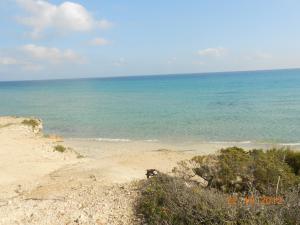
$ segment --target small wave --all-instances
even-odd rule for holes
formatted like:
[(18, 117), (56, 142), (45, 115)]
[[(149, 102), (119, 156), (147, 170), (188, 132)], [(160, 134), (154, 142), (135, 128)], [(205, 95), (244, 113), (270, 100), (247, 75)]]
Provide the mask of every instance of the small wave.
[(103, 142), (129, 142), (132, 140), (128, 139), (119, 139), (115, 138), (117, 139), (109, 138), (92, 138), (88, 139), (91, 140)]
[(300, 143), (296, 143), (298, 142), (294, 143), (279, 143), (279, 145), (284, 146), (300, 146)]
[(123, 138), (70, 138), (68, 139), (79, 140), (86, 140), (91, 141), (108, 142), (129, 142), (136, 141), (153, 142), (158, 142), (158, 140), (156, 139), (139, 140), (134, 140)]
[(275, 143), (269, 142), (271, 143), (265, 142), (266, 143), (262, 142), (258, 142), (246, 141), (211, 141), (207, 143), (218, 144), (249, 144), (266, 145), (271, 145), (288, 146), (300, 146), (300, 142), (290, 143)]
[(68, 138), (71, 140), (81, 140), (92, 141), (107, 142), (129, 142), (133, 140), (128, 139), (121, 139), (105, 138)]
[(218, 144), (250, 144), (253, 142), (249, 141), (210, 141), (207, 143)]
[(149, 142), (158, 142), (160, 140), (154, 139), (147, 139), (149, 140), (144, 140), (142, 141)]

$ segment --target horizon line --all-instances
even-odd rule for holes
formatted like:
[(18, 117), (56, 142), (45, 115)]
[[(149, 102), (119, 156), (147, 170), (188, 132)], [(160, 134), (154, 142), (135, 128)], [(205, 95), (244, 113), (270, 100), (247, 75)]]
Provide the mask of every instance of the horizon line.
[(34, 79), (14, 80), (0, 80), (0, 83), (9, 82), (21, 82), (48, 81), (53, 81), (76, 80), (97, 79), (109, 79), (128, 78), (149, 77), (171, 76), (190, 75), (211, 75), (225, 73), (233, 73), (258, 72), (271, 71), (292, 70), (300, 70), (300, 67), (295, 67), (293, 68), (281, 68), (267, 69), (247, 70), (237, 70), (219, 71), (201, 72), (197, 72), (177, 73), (164, 73), (160, 74), (130, 75), (118, 75), (114, 76), (92, 77), (84, 77), (64, 78), (43, 79)]

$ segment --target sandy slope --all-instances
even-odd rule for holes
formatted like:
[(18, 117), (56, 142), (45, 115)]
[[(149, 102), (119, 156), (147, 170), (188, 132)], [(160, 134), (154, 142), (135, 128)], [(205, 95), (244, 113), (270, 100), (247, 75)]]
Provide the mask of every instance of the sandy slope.
[[(136, 198), (139, 192), (136, 187), (135, 181), (145, 178), (145, 170), (149, 168), (155, 168), (168, 173), (178, 161), (192, 157), (195, 153), (191, 151), (172, 151), (161, 149), (158, 143), (117, 143), (70, 140), (63, 142), (57, 137), (45, 138), (39, 130), (22, 124), (24, 118), (0, 117), (0, 185), (1, 189), (0, 198), (0, 224), (10, 225), (17, 224), (87, 224), (110, 224), (142, 224), (134, 213), (134, 206)], [(59, 143), (72, 148), (88, 157), (78, 159), (78, 154), (72, 149), (64, 153), (54, 152), (52, 147)]]
[(45, 175), (65, 165), (75, 163), (78, 161), (75, 154), (70, 151), (63, 155), (53, 151), (53, 146), (57, 145), (57, 139), (44, 138), (42, 133), (40, 132), (41, 126), (33, 130), (33, 128), (27, 125), (23, 125), (22, 122), (25, 118), (4, 117), (0, 117), (0, 184), (1, 190), (0, 197), (6, 197), (13, 194), (12, 190), (22, 185), (24, 189), (25, 187), (30, 188), (35, 185), (38, 180)]

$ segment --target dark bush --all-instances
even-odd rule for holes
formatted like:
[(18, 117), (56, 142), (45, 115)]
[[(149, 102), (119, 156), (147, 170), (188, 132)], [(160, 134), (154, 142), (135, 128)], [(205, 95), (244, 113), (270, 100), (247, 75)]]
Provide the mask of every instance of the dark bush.
[[(216, 189), (204, 188), (197, 186), (191, 186), (187, 185), (187, 181), (181, 178), (173, 177), (163, 174), (157, 176), (149, 179), (141, 183), (142, 193), (137, 205), (137, 213), (142, 214), (147, 224), (152, 225), (169, 225), (222, 224), (251, 224), (255, 225), (264, 224), (271, 224), (299, 224), (300, 220), (299, 189), (287, 191), (284, 196), (285, 200), (281, 205), (265, 205), (257, 203), (253, 205), (247, 205), (241, 195), (235, 205), (227, 203), (230, 195)], [(260, 198), (257, 194), (254, 198)]]
[(234, 213), (233, 208), (230, 208), (227, 204), (226, 197), (217, 192), (211, 191), (207, 191), (197, 188), (191, 188), (187, 187), (183, 179), (171, 177), (163, 174), (152, 178), (143, 183), (143, 188), (142, 195), (137, 208), (139, 213), (144, 214), (146, 222), (150, 225), (178, 225), (185, 224), (189, 225), (200, 224), (217, 224), (223, 221), (232, 221), (234, 218)]
[(300, 152), (297, 152), (288, 150), (287, 149), (286, 154), (285, 160), (288, 165), (292, 168), (295, 174), (300, 175)]
[(292, 187), (300, 182), (300, 178), (295, 173), (299, 165), (298, 158), (299, 154), (289, 150), (279, 149), (272, 149), (267, 151), (257, 150), (246, 151), (240, 148), (234, 147), (225, 149), (221, 149), (219, 155), (213, 155), (194, 157), (192, 160), (195, 164), (193, 169), (195, 173), (208, 181), (210, 187), (216, 188), (226, 192), (246, 192), (248, 193), (256, 190), (263, 194), (271, 194), (280, 193), (290, 187)]
[(56, 145), (55, 147), (54, 145), (54, 151), (62, 153), (66, 151), (67, 150), (64, 146), (60, 145)]
[(39, 122), (37, 120), (33, 119), (26, 119), (22, 121), (22, 124), (29, 126), (33, 127), (31, 128), (34, 129), (39, 125)]
[[(256, 149), (248, 151), (235, 147), (223, 149), (217, 154), (202, 156), (197, 156), (188, 161), (183, 161), (178, 164), (179, 166), (173, 169), (174, 177), (159, 173), (159, 175), (142, 182), (141, 183), (142, 193), (138, 201), (137, 208), (137, 213), (142, 214), (148, 225), (183, 225), (206, 224), (251, 224), (255, 225), (262, 224), (286, 224), (291, 225), (300, 223), (300, 180), (299, 176), (300, 160), (300, 153), (285, 149), (272, 149), (265, 151)], [(235, 204), (229, 204), (229, 200), (233, 195), (236, 199)], [(255, 200), (252, 204), (248, 204), (250, 197)], [(201, 179), (194, 179), (194, 175), (201, 176)], [(200, 182), (202, 178), (206, 180), (206, 183)], [(264, 199), (270, 199), (273, 201), (264, 201)]]

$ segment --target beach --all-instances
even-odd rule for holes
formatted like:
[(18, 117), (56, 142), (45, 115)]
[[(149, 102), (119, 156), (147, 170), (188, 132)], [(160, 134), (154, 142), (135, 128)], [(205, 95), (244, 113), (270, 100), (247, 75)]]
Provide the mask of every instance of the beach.
[[(26, 118), (0, 117), (1, 167), (0, 224), (132, 224), (139, 221), (134, 215), (133, 204), (138, 191), (134, 187), (134, 182), (145, 178), (146, 169), (154, 168), (167, 173), (171, 171), (178, 161), (190, 158), (195, 154), (191, 151), (176, 151), (158, 148), (156, 144), (142, 145), (138, 143), (105, 143), (89, 141), (85, 142), (70, 140), (65, 141), (61, 138), (56, 136), (44, 136), (41, 130), (36, 132), (29, 126), (21, 123)], [(65, 146), (67, 150), (63, 153), (52, 151), (57, 144)], [(95, 149), (98, 150), (95, 156)]]
[(144, 1), (0, 0), (0, 225), (224, 225), (264, 225), (300, 224), (300, 48), (299, 41), (300, 1), (237, 1)]
[(130, 1), (0, 0), (0, 225), (226, 225), (261, 225), (300, 224), (300, 50), (299, 39), (300, 1), (271, 2), (257, 1), (157, 1)]
[[(147, 169), (156, 169), (169, 175), (178, 162), (189, 159), (196, 155), (211, 154), (223, 147), (228, 147), (223, 143), (204, 143), (187, 145), (183, 144), (172, 145), (167, 143), (131, 141), (103, 141), (88, 139), (69, 138), (64, 139), (55, 135), (43, 135), (41, 122), (34, 128), (22, 122), (27, 118), (19, 117), (0, 117), (0, 139), (1, 145), (0, 152), (1, 168), (0, 175), (1, 183), (0, 206), (0, 224), (110, 224), (140, 224), (140, 220), (135, 213), (134, 208), (135, 200), (139, 192), (135, 185), (139, 181), (146, 178), (145, 174)], [(67, 149), (63, 152), (54, 151), (56, 145), (63, 146)], [(248, 143), (239, 143), (242, 147), (254, 148)]]

